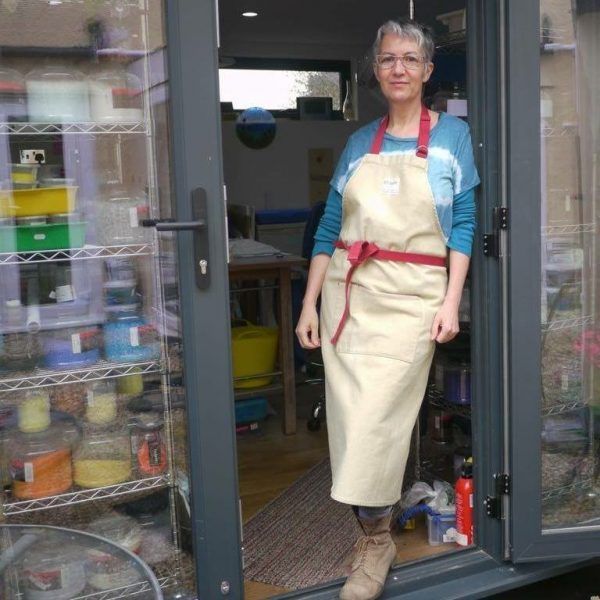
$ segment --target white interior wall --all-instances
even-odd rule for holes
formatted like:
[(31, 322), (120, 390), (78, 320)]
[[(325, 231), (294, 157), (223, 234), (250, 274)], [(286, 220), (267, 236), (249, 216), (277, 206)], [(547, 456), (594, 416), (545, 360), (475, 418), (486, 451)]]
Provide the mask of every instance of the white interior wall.
[[(382, 114), (384, 106), (374, 92), (361, 88), (355, 89), (355, 97), (359, 117), (358, 121), (301, 121), (286, 119), (277, 119), (277, 133), (272, 145), (260, 150), (252, 150), (243, 145), (236, 136), (234, 122), (225, 121), (222, 128), (225, 183), (226, 183), (229, 203), (254, 205), (257, 209), (294, 208), (309, 206), (308, 149), (313, 148), (332, 148), (335, 165), (350, 134), (364, 124)], [(229, 40), (226, 36), (222, 39), (221, 55), (236, 57), (293, 58), (339, 60), (351, 60), (353, 73), (368, 50), (368, 45), (313, 44), (303, 43), (286, 44)]]

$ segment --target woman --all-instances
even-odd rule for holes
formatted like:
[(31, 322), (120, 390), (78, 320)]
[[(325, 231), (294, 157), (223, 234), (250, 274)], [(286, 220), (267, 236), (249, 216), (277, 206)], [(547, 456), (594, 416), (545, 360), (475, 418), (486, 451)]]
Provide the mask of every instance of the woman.
[[(390, 534), (391, 507), (399, 500), (412, 432), (423, 397), (436, 343), (451, 341), (458, 332), (458, 308), (469, 264), (475, 223), (474, 188), (480, 182), (474, 164), (468, 126), (458, 118), (429, 111), (422, 105), (423, 87), (432, 74), (434, 43), (429, 31), (412, 21), (389, 21), (379, 28), (374, 45), (374, 71), (388, 105), (388, 114), (351, 135), (333, 177), (325, 211), (317, 230), (303, 307), (296, 331), (301, 345), (309, 350), (321, 346), (325, 368), (328, 435), (333, 479), (331, 498), (353, 506), (365, 534), (356, 545), (352, 569), (339, 597), (345, 600), (372, 599), (380, 595), (396, 549)], [(321, 293), (321, 333), (316, 306)]]

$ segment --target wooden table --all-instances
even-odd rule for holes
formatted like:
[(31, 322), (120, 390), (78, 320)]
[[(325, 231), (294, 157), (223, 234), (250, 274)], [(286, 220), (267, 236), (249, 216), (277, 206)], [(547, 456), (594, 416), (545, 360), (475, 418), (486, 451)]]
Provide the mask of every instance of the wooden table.
[[(296, 430), (296, 407), (293, 329), (291, 288), (291, 268), (305, 266), (307, 261), (299, 256), (291, 255), (272, 255), (256, 257), (232, 257), (229, 266), (229, 277), (231, 281), (269, 279), (278, 281), (277, 305), (278, 310), (280, 334), (279, 339), (279, 367), (282, 373), (284, 406), (283, 413), (283, 430), (285, 434), (294, 434)], [(268, 388), (256, 388), (251, 391), (253, 395), (261, 391), (274, 391), (280, 388), (275, 385)]]

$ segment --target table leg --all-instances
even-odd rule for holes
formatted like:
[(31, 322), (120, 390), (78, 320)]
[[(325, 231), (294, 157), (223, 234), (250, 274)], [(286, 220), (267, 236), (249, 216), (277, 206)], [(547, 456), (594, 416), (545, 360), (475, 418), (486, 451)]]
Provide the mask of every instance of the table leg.
[(283, 380), (284, 411), (283, 418), (283, 430), (285, 434), (296, 434), (296, 407), (295, 374), (293, 343), (293, 326), (292, 311), (291, 278), (290, 268), (279, 269), (279, 298), (280, 348), (279, 357)]

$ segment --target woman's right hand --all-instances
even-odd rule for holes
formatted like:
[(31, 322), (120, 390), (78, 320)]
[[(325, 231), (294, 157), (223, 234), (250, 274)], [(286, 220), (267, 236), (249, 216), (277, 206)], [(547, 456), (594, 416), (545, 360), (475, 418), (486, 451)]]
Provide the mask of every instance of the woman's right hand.
[(319, 330), (319, 317), (315, 306), (313, 303), (304, 305), (295, 331), (301, 346), (305, 349), (314, 349), (320, 347)]

